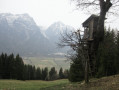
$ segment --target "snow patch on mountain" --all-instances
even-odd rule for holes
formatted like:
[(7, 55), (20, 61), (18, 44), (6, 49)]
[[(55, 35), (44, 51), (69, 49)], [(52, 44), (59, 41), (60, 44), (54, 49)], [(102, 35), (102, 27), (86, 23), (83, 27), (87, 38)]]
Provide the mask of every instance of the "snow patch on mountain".
[(61, 35), (62, 34), (65, 32), (68, 32), (76, 30), (72, 27), (67, 25), (66, 25), (63, 23), (59, 21), (57, 22), (56, 22), (49, 26), (47, 30), (46, 29), (46, 33), (47, 37), (53, 39), (54, 38), (55, 40), (59, 40), (58, 39)]
[(27, 14), (16, 14), (4, 13), (0, 13), (0, 43), (0, 52), (8, 52), (8, 48), (9, 50), (9, 52), (18, 53), (22, 55), (31, 55), (35, 56), (40, 55), (46, 55), (50, 54), (55, 55), (64, 55), (66, 50), (64, 48), (63, 50), (59, 49), (57, 51), (57, 47), (56, 43), (58, 42), (60, 36), (61, 36), (60, 34), (66, 31), (70, 31), (74, 30), (74, 28), (70, 26), (66, 25), (61, 22), (56, 22), (54, 23), (50, 26), (48, 28), (40, 27), (37, 25), (36, 24), (32, 17), (31, 17)]
[[(8, 24), (8, 25), (13, 26), (14, 22), (15, 22), (19, 24), (21, 24), (21, 22), (24, 22), (28, 24), (28, 26), (32, 25), (36, 25), (36, 24), (33, 19), (33, 18), (28, 15), (29, 14), (18, 14), (4, 13), (0, 13), (0, 20), (6, 19)], [(17, 21), (18, 22), (16, 22), (16, 21)]]

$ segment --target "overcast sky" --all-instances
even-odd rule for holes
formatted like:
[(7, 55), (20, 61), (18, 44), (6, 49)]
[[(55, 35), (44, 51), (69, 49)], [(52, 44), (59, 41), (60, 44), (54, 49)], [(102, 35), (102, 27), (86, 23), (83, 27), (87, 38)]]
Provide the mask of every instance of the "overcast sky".
[[(38, 25), (47, 27), (51, 24), (55, 22), (60, 21), (64, 23), (65, 24), (70, 25), (76, 28), (77, 29), (81, 27), (82, 26), (81, 23), (87, 19), (90, 15), (89, 13), (89, 15), (85, 14), (81, 11), (79, 10), (75, 10), (76, 8), (75, 3), (72, 3), (71, 0), (0, 0), (0, 13), (7, 13), (20, 14), (27, 13), (32, 17), (33, 17), (35, 21), (37, 24)], [(107, 24), (113, 27), (114, 25), (111, 23), (116, 23), (115, 26), (115, 27), (119, 27), (118, 23), (119, 19), (118, 18), (114, 19), (108, 22), (112, 22)]]

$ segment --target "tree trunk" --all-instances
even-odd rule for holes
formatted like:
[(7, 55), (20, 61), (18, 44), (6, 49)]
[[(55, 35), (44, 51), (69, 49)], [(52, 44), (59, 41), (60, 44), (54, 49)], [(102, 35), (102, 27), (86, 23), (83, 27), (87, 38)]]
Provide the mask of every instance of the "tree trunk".
[(89, 71), (88, 60), (86, 60), (85, 67), (85, 83), (88, 84), (89, 82)]
[(95, 42), (94, 40), (95, 44), (95, 48), (94, 46), (95, 50), (97, 50), (100, 42), (103, 41), (104, 37), (104, 23), (106, 14), (111, 6), (112, 6), (112, 2), (111, 4), (110, 0), (105, 0), (107, 1), (101, 0), (100, 1), (100, 14), (97, 27), (97, 31), (95, 37)]

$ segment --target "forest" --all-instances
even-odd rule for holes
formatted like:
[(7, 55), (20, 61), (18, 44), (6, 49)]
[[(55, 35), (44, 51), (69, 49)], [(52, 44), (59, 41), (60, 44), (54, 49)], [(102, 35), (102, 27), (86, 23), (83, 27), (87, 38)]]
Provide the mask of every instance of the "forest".
[[(100, 78), (106, 76), (114, 75), (119, 73), (119, 32), (116, 30), (109, 28), (107, 29), (105, 29), (104, 34), (104, 40), (99, 44), (99, 48), (97, 52), (96, 53), (96, 71), (94, 75), (92, 76), (90, 73), (88, 74), (90, 78)], [(84, 80), (84, 69), (82, 65), (82, 61), (81, 58), (78, 57), (80, 53), (76, 52), (75, 57), (72, 58), (72, 60), (69, 73), (70, 73), (69, 76), (69, 80), (73, 82), (77, 82), (83, 80)]]
[(0, 56), (0, 79), (9, 79), (24, 80), (46, 80), (44, 81), (54, 80), (68, 78), (68, 70), (64, 70), (64, 72), (62, 68), (61, 67), (58, 73), (56, 69), (55, 71), (55, 67), (53, 67), (50, 69), (47, 68), (49, 67), (42, 68), (38, 67), (36, 68), (35, 66), (29, 65), (24, 64), (22, 57), (19, 56), (19, 54), (15, 56), (14, 55), (14, 54), (7, 55), (6, 53), (2, 53)]

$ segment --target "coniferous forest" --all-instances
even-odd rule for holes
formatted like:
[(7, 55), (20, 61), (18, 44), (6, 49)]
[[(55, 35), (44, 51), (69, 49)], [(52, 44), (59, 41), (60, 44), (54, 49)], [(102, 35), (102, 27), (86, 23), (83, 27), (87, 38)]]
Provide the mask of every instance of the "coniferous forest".
[[(116, 31), (118, 30), (114, 30), (109, 28), (107, 29), (105, 29), (104, 38), (103, 42), (100, 43), (99, 48), (96, 55), (96, 72), (94, 76), (93, 77), (99, 78), (102, 77), (107, 76), (114, 75), (119, 73), (119, 32)], [(76, 52), (75, 57), (72, 57), (71, 60), (72, 60), (71, 62), (69, 74), (69, 80), (72, 82), (77, 82), (83, 80), (84, 80), (84, 70), (82, 65), (81, 58), (78, 57), (80, 53)], [(92, 77), (90, 74), (88, 75), (91, 77)]]
[(116, 32), (115, 34), (115, 30), (108, 28), (108, 29), (109, 30), (105, 31), (104, 38), (103, 42), (100, 44), (99, 49), (97, 53), (97, 70), (96, 77), (108, 76), (118, 74), (119, 72), (119, 32)]
[(35, 66), (29, 65), (24, 64), (23, 59), (22, 61), (22, 57), (19, 56), (19, 54), (15, 56), (14, 55), (14, 54), (7, 55), (6, 53), (2, 53), (0, 56), (0, 79), (10, 79), (25, 80), (54, 80), (68, 78), (68, 70), (64, 70), (64, 72), (62, 68), (60, 68), (59, 73), (55, 70), (55, 67), (53, 67), (49, 70), (48, 71), (48, 67), (42, 68), (38, 67), (36, 68)]

